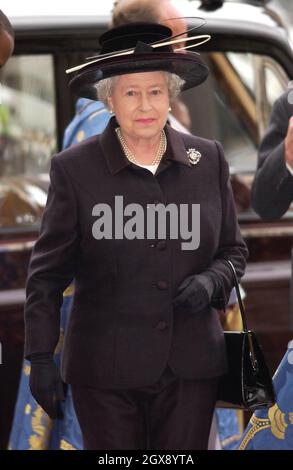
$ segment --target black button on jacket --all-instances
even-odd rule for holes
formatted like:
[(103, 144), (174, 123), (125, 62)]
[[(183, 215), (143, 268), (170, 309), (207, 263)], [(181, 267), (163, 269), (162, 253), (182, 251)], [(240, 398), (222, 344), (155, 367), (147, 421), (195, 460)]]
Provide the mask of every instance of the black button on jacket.
[[(74, 280), (75, 290), (73, 306), (66, 332), (62, 363), (62, 377), (66, 382), (84, 386), (120, 388), (147, 386), (157, 381), (168, 363), (177, 376), (187, 379), (198, 379), (218, 376), (226, 371), (226, 360), (224, 339), (216, 308), (227, 302), (232, 285), (231, 273), (221, 258), (227, 257), (233, 262), (239, 278), (244, 274), (247, 250), (239, 231), (227, 166), (220, 143), (180, 133), (166, 125), (167, 150), (155, 174), (128, 161), (122, 151), (115, 132), (116, 120), (113, 116), (104, 132), (57, 154), (51, 160), (50, 185), (39, 236), (31, 257), (26, 288), (27, 296), (25, 307), (25, 356), (38, 352), (52, 352), (58, 343), (60, 312), (65, 288)], [(137, 202), (147, 211), (152, 209), (147, 207), (157, 201), (163, 204), (200, 204), (200, 242), (197, 249), (182, 250), (182, 238), (165, 237), (164, 249), (160, 249), (159, 239), (130, 239), (115, 237), (113, 225), (113, 239), (96, 239), (93, 235), (93, 225), (97, 218), (93, 213), (93, 206), (103, 203), (115, 209), (115, 196), (123, 196), (123, 206)], [(179, 286), (188, 275), (202, 272), (208, 268), (218, 274), (223, 282), (222, 294), (205, 310), (199, 313), (174, 310), (171, 304)], [(187, 149), (196, 149), (203, 156), (195, 166), (189, 163)], [(169, 325), (163, 329), (157, 325)]]

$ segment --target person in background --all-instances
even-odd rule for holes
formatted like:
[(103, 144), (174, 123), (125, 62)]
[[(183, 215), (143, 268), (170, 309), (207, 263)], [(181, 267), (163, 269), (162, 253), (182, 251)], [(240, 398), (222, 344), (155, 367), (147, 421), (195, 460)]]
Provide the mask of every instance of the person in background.
[(14, 32), (11, 24), (9, 20), (5, 14), (0, 10), (0, 70), (12, 55), (14, 48)]
[(274, 104), (268, 129), (260, 145), (258, 155), (258, 164), (256, 173), (252, 188), (252, 208), (264, 219), (278, 219), (286, 213), (293, 199), (293, 90), (289, 88), (286, 92), (282, 94)]
[[(252, 207), (264, 220), (277, 220), (285, 214), (293, 200), (293, 88), (288, 86), (288, 90), (279, 97), (274, 104), (272, 111), (268, 128), (261, 142), (259, 149), (257, 170), (252, 188)], [(257, 410), (252, 416), (244, 432), (239, 445), (239, 450), (293, 450), (292, 392), (293, 388), (293, 341), (290, 341), (286, 351), (273, 377), (273, 382), (276, 393), (277, 401), (275, 405), (268, 410)]]

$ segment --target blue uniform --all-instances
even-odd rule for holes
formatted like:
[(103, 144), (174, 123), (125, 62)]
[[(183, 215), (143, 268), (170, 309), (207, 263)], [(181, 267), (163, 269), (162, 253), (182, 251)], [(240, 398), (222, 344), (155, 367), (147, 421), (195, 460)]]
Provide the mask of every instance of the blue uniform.
[(293, 393), (293, 340), (288, 344), (288, 349), (279, 366), (274, 376), (273, 381), (277, 397), (277, 403), (268, 410), (265, 409), (256, 411), (251, 418), (243, 436), (239, 448), (241, 450), (293, 450), (293, 402), (292, 397)]
[(78, 143), (93, 135), (102, 133), (108, 123), (111, 115), (102, 103), (98, 101), (93, 101), (83, 98), (82, 98), (77, 101), (76, 108), (76, 114), (74, 118), (67, 127), (65, 131), (63, 143), (63, 149), (67, 148), (74, 144)]

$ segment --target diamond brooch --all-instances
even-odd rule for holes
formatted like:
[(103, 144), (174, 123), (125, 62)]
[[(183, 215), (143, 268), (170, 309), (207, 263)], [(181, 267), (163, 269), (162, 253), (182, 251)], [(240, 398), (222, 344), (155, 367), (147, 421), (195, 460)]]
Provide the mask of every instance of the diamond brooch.
[(193, 148), (191, 148), (187, 150), (187, 153), (189, 161), (192, 165), (196, 165), (200, 160), (202, 156), (201, 153)]

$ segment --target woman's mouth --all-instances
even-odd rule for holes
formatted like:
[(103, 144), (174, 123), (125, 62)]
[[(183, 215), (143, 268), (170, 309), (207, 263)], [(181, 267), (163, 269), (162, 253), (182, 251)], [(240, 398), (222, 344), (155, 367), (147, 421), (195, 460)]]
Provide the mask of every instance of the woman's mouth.
[(156, 119), (148, 118), (141, 118), (143, 119), (138, 119), (137, 122), (144, 124), (150, 124), (154, 122), (155, 120)]

